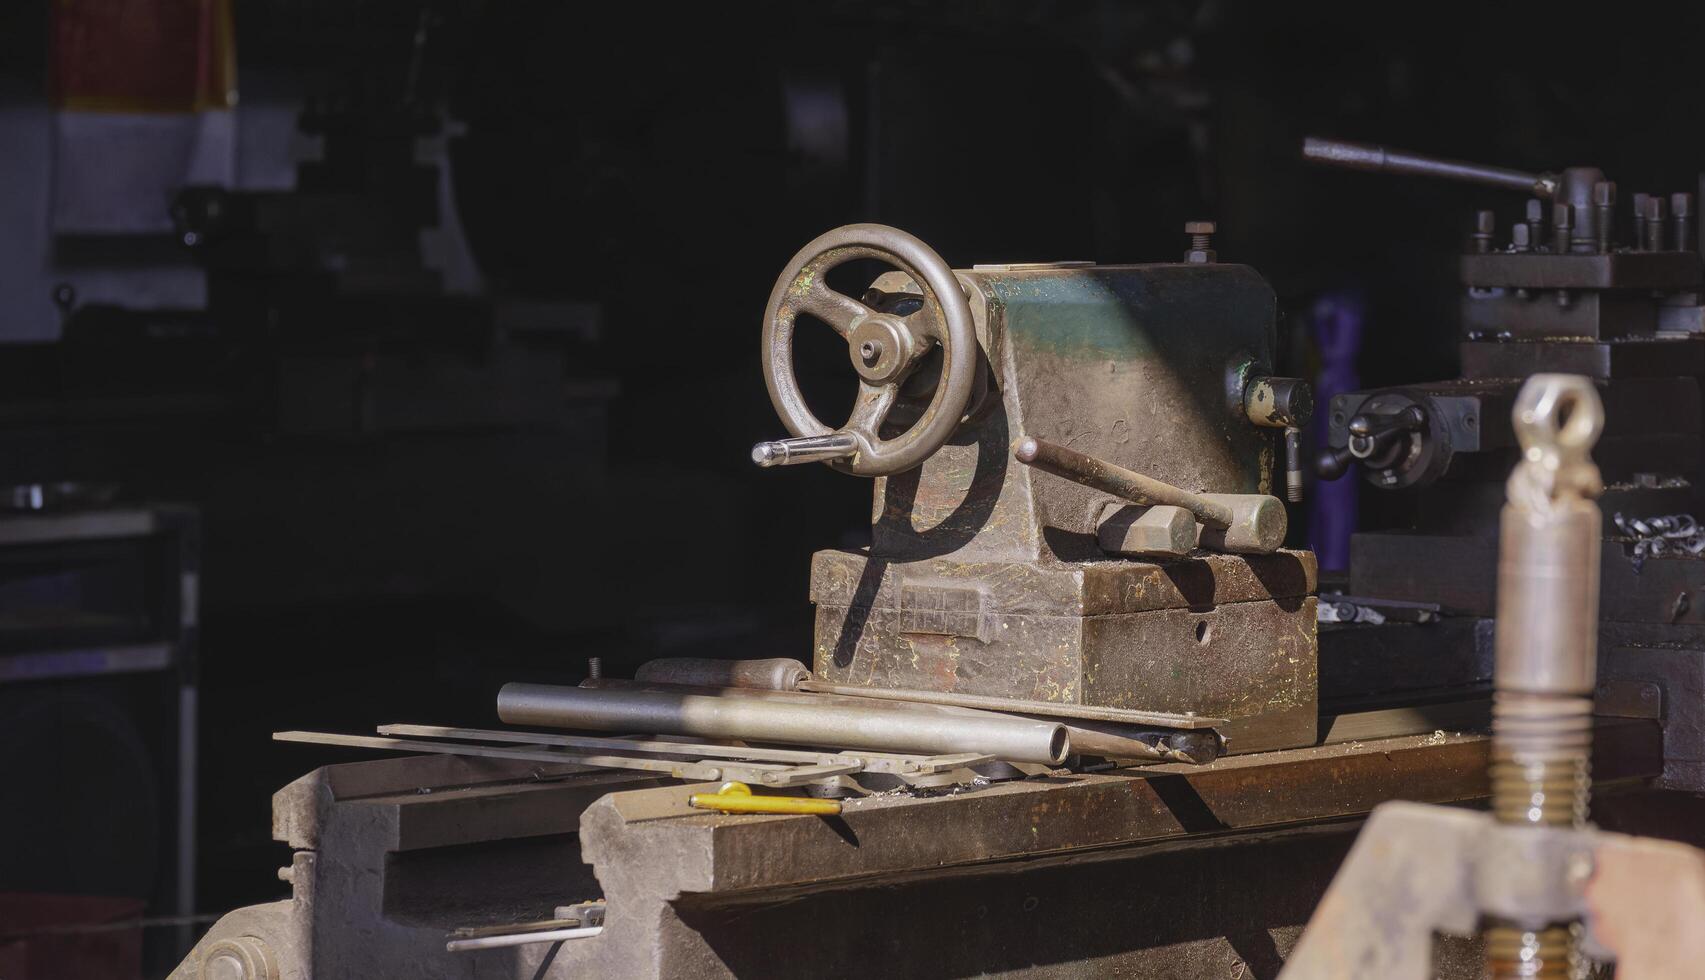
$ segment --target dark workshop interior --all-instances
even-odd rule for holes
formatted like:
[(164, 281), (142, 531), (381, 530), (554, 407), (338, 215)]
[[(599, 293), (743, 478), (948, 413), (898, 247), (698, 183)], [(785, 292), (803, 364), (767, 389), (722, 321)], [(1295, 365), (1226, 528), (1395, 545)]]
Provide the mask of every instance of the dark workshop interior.
[[(1305, 136), (1352, 140), (1534, 172), (1592, 163), (1624, 189), (1698, 191), (1705, 161), (1705, 84), (1697, 65), (1705, 8), (1590, 14), (1521, 5), (1266, 4), (1231, 0), (592, 4), (461, 0), (14, 0), (0, 11), (0, 601), (0, 978), (166, 977), (224, 913), (290, 897), (291, 846), (274, 838), (272, 794), (317, 766), (379, 758), (353, 748), (273, 742), (274, 731), (366, 732), (392, 721), (488, 729), (504, 682), (579, 685), (591, 668), (620, 679), (657, 657), (813, 659), (812, 553), (871, 545), (870, 482), (822, 466), (754, 467), (752, 445), (787, 436), (760, 373), (760, 335), (774, 278), (804, 242), (842, 224), (877, 222), (916, 235), (954, 268), (1021, 262), (1178, 263), (1192, 246), (1185, 224), (1211, 220), (1217, 262), (1254, 268), (1277, 297), (1271, 372), (1311, 383), (1320, 412), (1300, 433), (1307, 492), (1288, 508), (1287, 547), (1319, 555), (1319, 592), (1350, 589), (1351, 530), (1424, 527), (1430, 498), (1314, 476), (1332, 395), (1461, 375), (1458, 266), (1481, 208), (1497, 208), (1496, 250), (1521, 222), (1522, 195), (1468, 183), (1332, 170), (1302, 158)], [(801, 330), (795, 357), (808, 404), (836, 420), (852, 391), (846, 352), (829, 330)], [(1041, 962), (1072, 976), (1104, 975), (1053, 933), (979, 965), (918, 954), (916, 975), (959, 976)], [(1645, 808), (1595, 807), (1598, 826), (1682, 839), (1700, 814), (1684, 781)], [(1275, 977), (1294, 943), (1262, 937), (1226, 952), (1253, 977)], [(761, 920), (784, 937), (859, 905), (842, 894)], [(793, 955), (779, 937), (765, 954), (718, 946), (722, 971), (761, 977)], [(547, 957), (461, 973), (399, 965), (394, 976), (558, 976)], [(1351, 837), (1290, 842), (1324, 888)], [(684, 904), (676, 928), (747, 929), (739, 907)], [(316, 972), (194, 972), (184, 977), (374, 976), (322, 964)], [(1656, 425), (1699, 409), (1696, 386), (1649, 411)], [(879, 269), (857, 260), (830, 281), (855, 297)], [(1182, 785), (1205, 825), (1230, 826), (1212, 794)], [(1482, 466), (1495, 516), (1514, 453)], [(1221, 853), (1187, 879), (1265, 860)], [(1168, 934), (1181, 943), (1222, 934), (1195, 918)], [(1109, 864), (1080, 880), (1114, 891), (1125, 877)], [(923, 890), (909, 901), (950, 905), (958, 892)], [(1663, 694), (1705, 700), (1699, 677)], [(1695, 622), (1682, 590), (1667, 622)], [(1321, 704), (1332, 671), (1321, 631)], [(928, 945), (924, 925), (894, 936)], [(1441, 602), (1419, 593), (1422, 623)], [(1283, 912), (1300, 928), (1313, 904)]]

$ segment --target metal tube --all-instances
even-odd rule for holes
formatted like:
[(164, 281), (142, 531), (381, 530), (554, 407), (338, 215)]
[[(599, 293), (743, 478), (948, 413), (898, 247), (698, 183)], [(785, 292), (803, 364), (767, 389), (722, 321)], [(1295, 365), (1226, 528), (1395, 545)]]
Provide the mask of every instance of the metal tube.
[(505, 723), (575, 729), (671, 734), (897, 752), (944, 754), (975, 752), (1007, 761), (1059, 765), (1070, 752), (1069, 735), (1062, 724), (983, 713), (947, 713), (899, 704), (846, 704), (845, 700), (769, 691), (651, 686), (613, 687), (606, 683), (594, 689), (520, 683), (505, 684), (498, 695), (498, 715)]
[[(1591, 380), (1573, 375), (1541, 375), (1530, 377), (1518, 395), (1512, 415), (1523, 458), (1510, 477), (1501, 522), (1496, 631), (1491, 775), (1493, 817), (1502, 824), (1532, 827), (1579, 827), (1585, 824), (1588, 803), (1592, 700), (1595, 683), (1602, 515), (1594, 500), (1602, 490), (1600, 475), (1589, 454), (1603, 428), (1603, 409)], [(1494, 920), (1485, 929), (1487, 964), (1492, 978), (1568, 977), (1572, 949), (1571, 924), (1537, 917), (1532, 921)]]
[(1013, 453), (1019, 461), (1064, 478), (1139, 504), (1180, 506), (1191, 512), (1204, 525), (1222, 529), (1230, 527), (1235, 518), (1231, 507), (1086, 454), (1029, 437), (1018, 440)]
[(705, 658), (661, 658), (646, 662), (635, 671), (634, 679), (638, 681), (708, 687), (733, 687), (793, 691), (811, 676), (809, 669), (799, 661), (786, 658), (739, 660), (724, 660)]
[(1529, 172), (1420, 155), (1375, 145), (1306, 137), (1303, 148), (1303, 158), (1323, 164), (1365, 171), (1408, 174), (1444, 178), (1527, 192), (1542, 198), (1550, 198), (1557, 189), (1558, 177), (1554, 174)]

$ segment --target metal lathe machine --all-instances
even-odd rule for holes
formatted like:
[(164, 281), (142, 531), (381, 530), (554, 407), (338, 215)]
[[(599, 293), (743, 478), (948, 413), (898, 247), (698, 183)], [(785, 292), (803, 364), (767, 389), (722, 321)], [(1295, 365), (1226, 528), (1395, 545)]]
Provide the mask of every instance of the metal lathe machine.
[[(847, 225), (806, 244), (777, 279), (761, 324), (763, 379), (788, 435), (752, 449), (758, 466), (825, 465), (873, 484), (870, 546), (818, 551), (808, 573), (816, 626), (808, 659), (651, 661), (628, 679), (594, 675), (577, 687), (511, 682), (497, 696), (498, 729), (387, 724), (371, 735), (288, 732), (278, 738), (405, 754), (322, 767), (274, 796), (273, 834), (292, 848), (288, 899), (226, 914), (173, 975), (180, 978), (844, 976), (876, 969), (896, 976), (1271, 976), (1296, 948), (1315, 976), (1373, 976), (1332, 957), (1332, 929), (1379, 935), (1380, 921), (1350, 921), (1330, 902), (1302, 947), (1297, 942), (1367, 814), (1388, 801), (1459, 805), (1492, 799), (1499, 826), (1532, 823), (1562, 870), (1582, 852), (1588, 783), (1632, 813), (1654, 788), (1705, 791), (1705, 627), (1697, 514), (1705, 317), (1691, 196), (1637, 196), (1632, 222), (1602, 172), (1582, 167), (1535, 175), (1311, 139), (1304, 154), (1327, 163), (1468, 180), (1533, 196), (1506, 239), (1486, 210), (1463, 258), (1463, 379), (1333, 397), (1321, 477), (1361, 470), (1376, 488), (1416, 499), (1410, 525), (1356, 536), (1348, 579), (1323, 596), (1314, 555), (1289, 535), (1287, 505), (1304, 494), (1301, 431), (1315, 407), (1307, 381), (1277, 374), (1276, 296), (1256, 269), (1218, 260), (1210, 222), (1192, 223), (1181, 261), (1131, 265), (1027, 261), (954, 270), (919, 239), (886, 225)], [(1460, 937), (1380, 963), (1394, 977), (1422, 957), (1437, 976), (1477, 976), (1483, 959), (1527, 968), (1619, 952), (1588, 932), (1579, 900), (1527, 914), (1519, 889), (1486, 886), (1457, 903), (1467, 916), (1408, 921), (1411, 933)], [(831, 427), (809, 408), (792, 363), (796, 331), (834, 331), (858, 384), (848, 419)], [(1556, 528), (1510, 532), (1517, 462), (1528, 468), (1521, 514), (1564, 513)], [(1511, 863), (1471, 856), (1469, 827), (1438, 853), (1507, 872)], [(872, 261), (891, 270), (850, 292), (834, 273)], [(1528, 635), (1548, 637), (1554, 661), (1521, 656)]]

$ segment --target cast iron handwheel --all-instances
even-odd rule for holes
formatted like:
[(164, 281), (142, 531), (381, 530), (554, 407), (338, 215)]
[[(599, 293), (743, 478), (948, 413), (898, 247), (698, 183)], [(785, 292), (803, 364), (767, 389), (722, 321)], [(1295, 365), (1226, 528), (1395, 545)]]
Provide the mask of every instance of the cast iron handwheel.
[[(860, 448), (853, 457), (829, 462), (839, 470), (863, 476), (892, 475), (918, 466), (949, 440), (966, 410), (976, 379), (977, 346), (969, 303), (950, 267), (922, 241), (896, 228), (877, 224), (854, 224), (835, 229), (815, 239), (796, 254), (777, 281), (765, 312), (763, 339), (763, 363), (766, 386), (784, 425), (795, 436), (820, 436), (838, 432), (856, 437)], [(847, 340), (850, 357), (860, 379), (858, 396), (849, 420), (837, 430), (827, 427), (810, 412), (800, 392), (792, 363), (795, 319), (803, 312), (823, 321)], [(829, 270), (856, 259), (876, 259), (906, 272), (924, 290), (922, 307), (906, 316), (875, 311), (859, 300), (829, 288), (825, 278)], [(935, 343), (943, 348), (941, 375), (930, 404), (918, 420), (902, 434), (886, 440), (878, 433), (905, 380)]]

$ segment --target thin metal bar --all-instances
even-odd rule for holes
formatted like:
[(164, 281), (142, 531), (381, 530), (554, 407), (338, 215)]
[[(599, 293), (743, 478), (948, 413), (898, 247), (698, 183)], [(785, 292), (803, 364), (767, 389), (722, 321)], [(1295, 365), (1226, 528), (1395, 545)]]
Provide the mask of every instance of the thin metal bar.
[(404, 724), (391, 724), (377, 727), (379, 735), (478, 740), (624, 751), (646, 752), (672, 755), (817, 764), (827, 761), (843, 761), (855, 755), (851, 753), (832, 753), (649, 740), (574, 736), (551, 733), (522, 732)]
[(864, 768), (861, 762), (851, 759), (800, 766), (789, 766), (737, 761), (676, 761), (633, 756), (591, 755), (541, 747), (530, 749), (475, 745), (464, 743), (421, 741), (380, 737), (294, 731), (274, 733), (273, 740), (394, 751), (410, 751), (440, 754), (538, 761), (665, 773), (675, 778), (707, 781), (734, 779), (760, 783), (768, 787), (786, 788), (840, 775), (856, 774)]
[(530, 761), (576, 764), (598, 767), (632, 769), (666, 773), (684, 779), (716, 780), (724, 777), (723, 767), (692, 762), (678, 762), (622, 756), (599, 756), (578, 754), (543, 748), (521, 749), (326, 733), (289, 731), (274, 733), (273, 740), (383, 750), (512, 759)]
[(858, 750), (836, 753), (647, 740), (570, 736), (551, 733), (519, 732), (404, 724), (378, 726), (379, 735), (496, 741), (513, 743), (594, 748), (711, 758), (756, 759), (773, 762), (791, 762), (839, 767), (856, 764), (865, 771), (898, 774), (931, 774), (993, 761), (994, 756), (977, 753), (963, 753), (935, 756), (908, 755)]
[(494, 948), (502, 948), (541, 943), (551, 943), (597, 936), (604, 930), (603, 926), (588, 927), (537, 932), (528, 932), (464, 939), (453, 939), (446, 942), (446, 951), (451, 952), (461, 952)]
[(1128, 709), (1012, 699), (968, 694), (896, 689), (880, 689), (810, 680), (801, 683), (799, 690), (816, 693), (991, 710), (1010, 713), (1093, 720), (1144, 726), (1190, 730), (1211, 728), (1225, 724), (1226, 719), (1192, 715), (1183, 715)]

